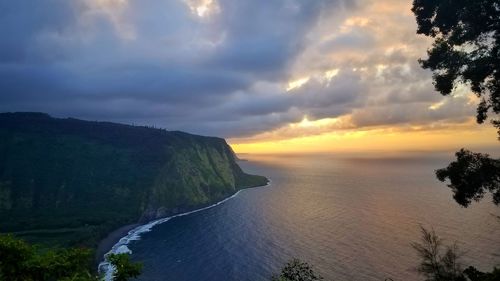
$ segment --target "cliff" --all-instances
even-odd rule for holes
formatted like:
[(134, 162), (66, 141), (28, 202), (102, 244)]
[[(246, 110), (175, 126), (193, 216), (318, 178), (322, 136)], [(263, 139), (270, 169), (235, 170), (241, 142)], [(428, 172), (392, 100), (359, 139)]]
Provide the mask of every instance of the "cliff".
[(73, 119), (57, 119), (41, 113), (1, 113), (0, 121), (0, 232), (12, 232), (26, 239), (51, 245), (85, 245), (94, 246), (103, 235), (115, 228), (125, 224), (145, 221), (211, 204), (243, 188), (267, 184), (267, 178), (244, 173), (237, 164), (235, 155), (224, 139), (144, 127), (125, 125), (106, 122), (92, 122)]

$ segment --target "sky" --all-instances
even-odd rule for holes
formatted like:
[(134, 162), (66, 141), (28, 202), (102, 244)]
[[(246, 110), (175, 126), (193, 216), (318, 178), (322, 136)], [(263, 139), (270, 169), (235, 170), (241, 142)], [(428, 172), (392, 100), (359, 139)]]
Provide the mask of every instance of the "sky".
[(453, 150), (462, 147), (495, 147), (498, 141), (495, 130), (489, 125), (477, 125), (474, 120), (477, 99), (463, 86), (457, 86), (453, 97), (443, 97), (433, 90), (432, 73), (419, 67), (418, 59), (426, 57), (426, 49), (433, 43), (428, 38), (416, 35), (416, 25), (410, 0), (104, 0), (17, 0), (0, 2), (0, 108), (0, 112), (27, 111), (45, 112), (57, 117), (71, 117), (151, 126), (205, 135), (224, 137), (239, 153), (255, 153), (345, 151), (408, 151)]

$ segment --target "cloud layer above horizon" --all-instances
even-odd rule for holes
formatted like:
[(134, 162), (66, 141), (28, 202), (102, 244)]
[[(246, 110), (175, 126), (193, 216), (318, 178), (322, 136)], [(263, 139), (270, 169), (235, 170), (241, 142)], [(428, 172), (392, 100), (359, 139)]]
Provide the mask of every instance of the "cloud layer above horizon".
[(19, 0), (0, 3), (0, 85), (0, 111), (39, 111), (58, 116), (141, 124), (250, 141), (262, 138), (291, 138), (307, 134), (320, 134), (333, 131), (375, 127), (410, 127), (424, 130), (459, 125), (469, 122), (475, 111), (475, 102), (465, 89), (459, 89), (453, 98), (443, 98), (433, 90), (431, 74), (418, 66), (417, 59), (424, 56), (430, 41), (415, 34), (415, 21), (410, 10), (411, 1), (379, 0), (273, 0), (258, 2), (247, 0), (49, 0), (37, 1)]

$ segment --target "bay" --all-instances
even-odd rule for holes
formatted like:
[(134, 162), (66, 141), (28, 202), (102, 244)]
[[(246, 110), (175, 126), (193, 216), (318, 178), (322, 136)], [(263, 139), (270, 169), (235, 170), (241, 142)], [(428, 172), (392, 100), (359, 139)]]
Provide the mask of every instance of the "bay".
[(206, 281), (232, 280), (253, 281), (270, 280), (271, 275), (278, 272), (286, 261), (295, 257), (308, 262), (327, 280), (384, 280), (388, 278), (407, 281), (422, 280), (415, 271), (419, 259), (409, 244), (420, 239), (420, 226), (434, 229), (448, 243), (457, 242), (464, 253), (464, 263), (486, 270), (500, 264), (500, 222), (497, 218), (500, 208), (493, 205), (489, 197), (465, 209), (453, 201), (451, 190), (435, 178), (434, 170), (445, 166), (451, 159), (449, 154), (414, 154), (403, 156), (372, 157), (336, 155), (242, 155), (247, 160), (239, 163), (246, 172), (267, 176), (273, 181), (270, 186), (247, 189), (220, 205), (203, 211), (172, 219), (153, 228), (151, 232), (143, 234), (140, 240), (131, 242), (132, 259), (144, 263), (144, 271), (139, 280)]

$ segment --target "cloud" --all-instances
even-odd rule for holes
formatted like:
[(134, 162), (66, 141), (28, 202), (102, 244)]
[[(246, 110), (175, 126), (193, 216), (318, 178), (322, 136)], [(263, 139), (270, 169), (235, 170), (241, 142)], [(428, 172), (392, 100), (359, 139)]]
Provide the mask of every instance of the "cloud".
[[(460, 123), (473, 114), (473, 105), (467, 97), (449, 100), (431, 110), (431, 106), (442, 101), (441, 97), (433, 91), (430, 74), (420, 68), (416, 60), (424, 54), (429, 41), (415, 35), (415, 23), (407, 3), (394, 0), (375, 1), (322, 0), (312, 1), (290, 0), (270, 0), (258, 4), (250, 0), (74, 0), (46, 0), (34, 1), (20, 0), (0, 2), (0, 33), (5, 35), (0, 42), (0, 111), (42, 111), (58, 116), (143, 124), (196, 133), (240, 138), (280, 131), (288, 137), (307, 133), (316, 134), (348, 128), (405, 124), (430, 124), (441, 121)], [(333, 125), (322, 125), (318, 128), (290, 125), (301, 123), (305, 117), (312, 122), (316, 120), (344, 120)], [(290, 82), (300, 80), (293, 89), (289, 88)]]

